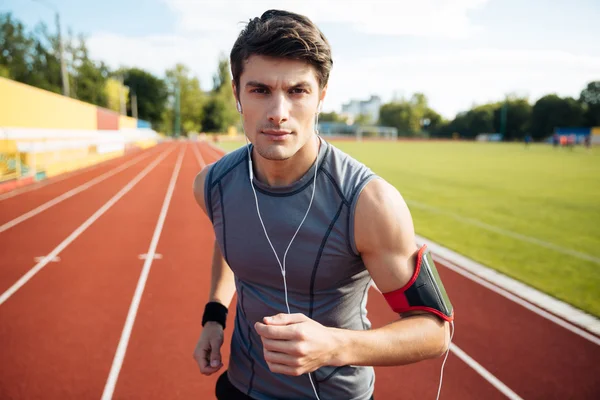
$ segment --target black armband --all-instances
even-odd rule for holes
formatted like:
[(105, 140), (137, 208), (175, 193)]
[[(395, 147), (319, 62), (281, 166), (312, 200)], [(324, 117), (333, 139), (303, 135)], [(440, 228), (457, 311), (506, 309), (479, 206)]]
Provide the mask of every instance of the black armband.
[(432, 257), (426, 245), (423, 245), (418, 252), (417, 263), (413, 276), (405, 286), (392, 292), (383, 293), (384, 297), (394, 312), (401, 313), (420, 310), (432, 313), (449, 322), (454, 321), (454, 310), (440, 277)]
[(202, 320), (202, 327), (207, 323), (205, 322), (213, 321), (218, 323), (222, 325), (224, 330), (226, 326), (226, 321), (228, 313), (228, 308), (222, 304), (218, 302), (210, 302), (206, 304)]

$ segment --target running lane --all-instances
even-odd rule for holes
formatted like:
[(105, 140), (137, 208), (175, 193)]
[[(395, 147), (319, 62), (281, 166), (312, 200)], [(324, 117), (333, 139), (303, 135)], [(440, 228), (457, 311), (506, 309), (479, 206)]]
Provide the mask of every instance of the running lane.
[[(437, 359), (424, 361), (411, 365), (391, 367), (376, 367), (375, 399), (413, 399), (417, 400), (426, 399), (436, 399), (440, 378), (440, 373), (443, 357)], [(505, 396), (464, 362), (450, 353), (445, 364), (440, 398), (445, 400), (454, 399), (477, 399), (496, 400), (505, 399)], [(391, 310), (382, 295), (376, 289), (371, 289), (369, 293), (367, 317), (371, 320), (373, 329), (380, 327), (397, 320), (397, 315)]]
[[(191, 192), (192, 181), (199, 169), (190, 155), (186, 157), (172, 201), (172, 209), (168, 215), (158, 248), (162, 258), (156, 261), (146, 287), (146, 294), (142, 300), (115, 392), (114, 399), (126, 399), (138, 396), (142, 398), (212, 398), (217, 376), (227, 367), (231, 329), (227, 329), (222, 354), (225, 365), (220, 372), (210, 377), (201, 376), (191, 355), (201, 330), (200, 321), (204, 305), (208, 297), (210, 281), (210, 261), (214, 236), (208, 219), (204, 217), (195, 202)], [(398, 392), (397, 381), (403, 381), (403, 398), (421, 398), (425, 395), (436, 396), (441, 359), (409, 367), (389, 369), (382, 368), (377, 371), (377, 398), (395, 398)], [(444, 385), (444, 398), (472, 398), (501, 399), (505, 397), (463, 362), (451, 356), (452, 366), (446, 368), (445, 377), (450, 381)], [(381, 325), (394, 319), (394, 313), (382, 311), (382, 299), (373, 298), (369, 309), (378, 310), (371, 317), (374, 323)], [(216, 152), (206, 144), (201, 144), (200, 151), (205, 162), (210, 164), (217, 156)], [(234, 316), (229, 315), (230, 327)]]
[[(192, 147), (196, 143), (190, 142), (157, 248), (163, 258), (155, 260), (142, 298), (122, 369), (114, 393), (114, 399), (142, 398), (147, 399), (205, 399), (214, 398), (214, 389), (219, 372), (209, 378), (202, 375), (192, 355), (201, 331), (201, 318), (209, 294), (210, 282), (210, 269), (214, 236), (209, 221), (195, 201), (192, 190), (193, 180), (201, 168)], [(222, 352), (224, 363), (228, 361), (230, 336), (233, 325), (233, 315), (229, 315), (229, 324)], [(205, 163), (213, 162), (215, 158), (205, 149), (200, 151)]]
[(570, 331), (444, 266), (444, 262), (437, 262), (440, 271), (456, 311), (456, 334), (454, 342), (490, 372), (524, 399), (600, 399), (600, 346)]
[(39, 183), (39, 187), (33, 186), (20, 194), (1, 200), (3, 197), (10, 196), (11, 192), (5, 194), (0, 196), (0, 226), (64, 194), (80, 186), (111, 172), (125, 164), (133, 163), (137, 160), (146, 159), (161, 150), (166, 145), (159, 145), (152, 148), (140, 151), (133, 152), (117, 158), (111, 159), (82, 171), (76, 171), (48, 179)]
[[(36, 258), (46, 256), (124, 186), (156, 159), (164, 154), (168, 149), (164, 148), (158, 152), (116, 175), (111, 177), (35, 216), (5, 231), (0, 233), (0, 293), (3, 293), (40, 261)], [(25, 200), (34, 193), (21, 195), (21, 200)], [(53, 265), (52, 261), (49, 266)]]
[[(144, 262), (138, 257), (147, 251), (182, 144), (168, 145), (174, 150), (61, 253), (61, 261), (42, 270), (0, 307), (0, 337), (2, 360), (0, 364), (0, 397), (25, 399), (100, 399), (113, 359), (132, 297)], [(127, 180), (113, 180), (111, 192), (116, 192), (127, 184)], [(72, 219), (68, 208), (55, 219), (64, 223)], [(81, 198), (71, 209), (86, 205)], [(51, 214), (59, 212), (57, 207)]]

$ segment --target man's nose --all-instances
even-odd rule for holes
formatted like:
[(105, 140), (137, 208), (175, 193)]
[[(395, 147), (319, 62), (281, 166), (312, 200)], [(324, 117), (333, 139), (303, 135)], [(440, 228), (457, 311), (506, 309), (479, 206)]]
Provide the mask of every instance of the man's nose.
[(275, 124), (279, 125), (289, 120), (289, 111), (290, 105), (286, 98), (278, 95), (279, 96), (273, 96), (273, 100), (270, 107), (269, 111), (268, 116), (269, 121)]

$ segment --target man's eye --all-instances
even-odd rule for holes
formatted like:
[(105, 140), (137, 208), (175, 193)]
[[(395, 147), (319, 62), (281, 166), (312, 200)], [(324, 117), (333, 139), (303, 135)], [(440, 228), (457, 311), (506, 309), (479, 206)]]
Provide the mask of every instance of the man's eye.
[(266, 89), (262, 88), (254, 88), (256, 89), (252, 89), (251, 92), (252, 93), (264, 94), (267, 93)]
[(308, 92), (304, 89), (300, 88), (295, 88), (290, 91), (294, 94), (299, 94), (306, 93)]

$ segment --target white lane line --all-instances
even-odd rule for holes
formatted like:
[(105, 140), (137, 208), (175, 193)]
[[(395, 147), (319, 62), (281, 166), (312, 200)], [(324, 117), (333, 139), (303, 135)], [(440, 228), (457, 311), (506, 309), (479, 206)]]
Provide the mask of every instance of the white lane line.
[[(138, 256), (138, 259), (142, 260), (146, 260), (149, 256), (148, 254), (142, 254)], [(162, 254), (157, 254), (159, 253), (155, 254), (154, 254), (153, 258), (156, 259), (161, 259), (163, 258)]]
[(451, 343), (450, 346), (450, 350), (459, 358), (473, 369), (488, 382), (507, 397), (512, 400), (521, 400), (523, 399), (519, 396), (501, 381), (492, 374), (468, 355), (456, 345)]
[(49, 254), (46, 256), (0, 296), (0, 306), (32, 278), (43, 268), (50, 262), (80, 235), (93, 223), (129, 191), (168, 155), (174, 150), (171, 149), (164, 152), (158, 157), (124, 187), (72, 233)]
[(118, 346), (104, 390), (102, 400), (112, 399), (112, 397), (125, 355), (135, 319), (149, 274), (156, 250), (172, 196), (185, 152), (186, 143), (180, 152), (162, 207), (156, 227), (151, 241), (143, 267), (126, 320)]
[[(460, 269), (459, 273), (463, 271), (462, 275), (497, 292), (510, 300), (518, 299), (517, 303), (521, 305), (533, 306), (539, 315), (545, 318), (549, 315), (555, 318), (547, 318), (554, 322), (558, 316), (562, 326), (569, 322), (574, 329), (566, 328), (587, 339), (594, 338), (593, 342), (598, 343), (600, 332), (600, 319), (579, 309), (557, 299), (497, 271), (476, 262), (443, 246), (423, 237), (416, 235), (417, 243), (426, 243), (432, 252), (434, 259), (438, 260), (445, 264), (451, 264), (450, 269)], [(591, 337), (588, 332), (592, 333)]]
[[(34, 262), (38, 263), (38, 262), (42, 261), (45, 257), (46, 256), (42, 256), (38, 257), (34, 257)], [(61, 261), (60, 257), (55, 257), (52, 259), (48, 261), (50, 262), (59, 262)]]
[(111, 177), (127, 168), (152, 155), (152, 152), (148, 152), (140, 156), (91, 180), (75, 188), (68, 191), (16, 218), (0, 226), (0, 233), (5, 231), (30, 218), (31, 218), (57, 204), (77, 194), (82, 192), (99, 183)]
[(0, 201), (17, 196), (17, 195), (33, 191), (50, 185), (81, 174), (104, 166), (114, 160), (118, 160), (119, 156), (114, 158), (110, 159), (75, 171), (67, 172), (58, 176), (51, 178), (37, 184), (28, 185), (24, 187), (15, 189), (0, 195)]
[[(453, 343), (450, 343), (450, 351), (452, 352), (487, 381), (510, 399), (515, 400), (523, 400), (519, 396), (501, 381), (472, 358), (461, 349)], [(381, 293), (374, 281), (371, 281), (371, 286), (380, 293)]]
[(448, 216), (460, 222), (473, 225), (487, 230), (525, 242), (531, 243), (563, 254), (572, 256), (577, 258), (595, 263), (600, 265), (600, 258), (581, 252), (567, 248), (529, 236), (508, 230), (492, 225), (483, 222), (472, 218), (462, 216), (462, 215), (450, 212), (415, 201), (407, 201), (408, 206), (427, 210), (439, 214)]
[(209, 149), (219, 158), (221, 158), (224, 154), (222, 153), (227, 153), (222, 149), (218, 147), (217, 147), (208, 141), (205, 140), (204, 142), (208, 145)]
[(207, 165), (204, 159), (201, 155), (198, 148), (197, 142), (192, 145), (193, 150), (199, 165), (202, 168)]
[(600, 345), (600, 338), (597, 337), (581, 329), (530, 303), (504, 289), (500, 288), (481, 278), (469, 272), (449, 261), (436, 255), (433, 255), (434, 260), (441, 262), (445, 266), (454, 271), (508, 299), (524, 307), (538, 315), (551, 321), (583, 338), (588, 340), (596, 345)]

